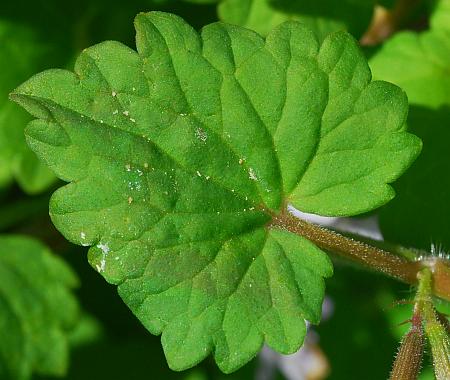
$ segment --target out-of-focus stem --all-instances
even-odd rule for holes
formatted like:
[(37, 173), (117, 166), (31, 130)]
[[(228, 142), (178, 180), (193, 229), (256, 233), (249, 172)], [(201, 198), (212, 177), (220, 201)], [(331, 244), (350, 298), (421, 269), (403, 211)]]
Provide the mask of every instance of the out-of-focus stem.
[(360, 41), (362, 45), (370, 46), (379, 44), (385, 40), (399, 29), (403, 25), (404, 21), (420, 2), (422, 0), (398, 0), (393, 9), (387, 9), (379, 5), (375, 6), (374, 14), (371, 25)]

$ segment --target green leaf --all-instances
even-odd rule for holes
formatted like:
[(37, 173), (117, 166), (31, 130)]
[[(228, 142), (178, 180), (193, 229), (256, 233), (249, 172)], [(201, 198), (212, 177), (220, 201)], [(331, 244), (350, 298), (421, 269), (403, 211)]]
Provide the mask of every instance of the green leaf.
[(170, 367), (178, 371), (195, 365), (212, 351), (222, 371), (234, 371), (255, 356), (264, 341), (280, 353), (293, 353), (301, 346), (305, 333), (305, 319), (317, 324), (320, 318), (325, 278), (333, 273), (328, 256), (307, 240), (267, 224), (289, 203), (302, 210), (327, 215), (351, 215), (370, 210), (390, 200), (394, 193), (388, 184), (396, 179), (420, 152), (420, 141), (403, 130), (408, 105), (402, 90), (385, 82), (371, 82), (369, 68), (355, 41), (345, 32), (333, 34), (320, 46), (310, 29), (294, 21), (280, 25), (265, 40), (254, 32), (239, 27), (219, 23), (206, 26), (200, 35), (175, 15), (153, 12), (136, 17), (137, 53), (118, 42), (106, 42), (85, 50), (77, 60), (74, 73), (55, 69), (38, 74), (16, 90), (11, 96), (38, 118), (27, 127), (27, 140), (33, 149), (68, 185), (55, 192), (50, 203), (51, 219), (64, 236), (76, 244), (89, 245), (89, 262), (110, 282), (118, 285), (120, 295), (149, 331), (160, 335)]
[(361, 0), (357, 1), (347, 0), (342, 1), (328, 0), (317, 0), (313, 1), (301, 0), (222, 0), (218, 9), (219, 16), (221, 20), (246, 27), (254, 30), (266, 36), (273, 28), (283, 22), (290, 20), (298, 20), (310, 27), (322, 41), (329, 33), (341, 30), (347, 30), (358, 38), (366, 31), (371, 21), (374, 8), (375, 0)]
[(24, 190), (30, 193), (37, 193), (47, 188), (54, 180), (54, 175), (43, 165), (37, 159), (34, 153), (26, 146), (23, 131), (30, 118), (22, 109), (8, 100), (8, 93), (24, 80), (42, 67), (39, 63), (42, 59), (43, 46), (37, 42), (30, 30), (4, 21), (0, 21), (0, 69), (2, 74), (0, 77), (0, 187), (3, 187), (15, 179)]
[(438, 0), (437, 2), (430, 21), (432, 29), (437, 30), (445, 30), (450, 32), (450, 0)]
[(416, 105), (437, 108), (450, 103), (450, 77), (449, 73), (450, 65), (450, 31), (435, 29), (421, 33), (407, 32), (399, 33), (385, 43), (378, 53), (371, 59), (370, 64), (375, 78), (391, 81), (400, 86), (405, 90), (411, 103)]
[(40, 243), (24, 236), (2, 235), (0, 239), (0, 376), (1, 380), (15, 380), (30, 379), (32, 372), (48, 375), (63, 375), (66, 371), (68, 359), (68, 334), (75, 325), (79, 313), (77, 301), (70, 290), (77, 285), (77, 279), (68, 266)]

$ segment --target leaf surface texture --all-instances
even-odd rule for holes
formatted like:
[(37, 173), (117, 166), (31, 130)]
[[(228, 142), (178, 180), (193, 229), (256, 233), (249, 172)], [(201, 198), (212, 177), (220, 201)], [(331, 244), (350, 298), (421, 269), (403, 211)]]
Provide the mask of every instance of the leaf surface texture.
[(110, 282), (118, 285), (120, 295), (150, 332), (162, 335), (162, 342), (170, 367), (179, 371), (195, 365), (212, 351), (222, 371), (232, 372), (254, 357), (264, 342), (281, 353), (293, 353), (301, 346), (305, 333), (305, 319), (317, 324), (320, 318), (325, 278), (333, 273), (328, 256), (306, 239), (267, 225), (289, 203), (302, 210), (324, 215), (352, 215), (374, 209), (394, 197), (390, 184), (407, 168), (420, 151), (420, 140), (404, 131), (407, 100), (402, 90), (385, 82), (372, 82), (369, 68), (354, 39), (344, 32), (331, 34), (321, 45), (312, 31), (297, 22), (283, 23), (265, 39), (249, 29), (218, 23), (207, 26), (199, 34), (177, 16), (155, 12), (138, 15), (135, 22), (137, 33), (137, 52), (117, 42), (105, 42), (85, 50), (77, 60), (74, 73), (63, 70), (50, 70), (37, 75), (17, 89), (12, 97), (38, 118), (26, 129), (29, 144), (60, 178), (70, 183), (53, 194), (50, 210), (54, 224), (71, 242), (90, 246), (89, 262)]

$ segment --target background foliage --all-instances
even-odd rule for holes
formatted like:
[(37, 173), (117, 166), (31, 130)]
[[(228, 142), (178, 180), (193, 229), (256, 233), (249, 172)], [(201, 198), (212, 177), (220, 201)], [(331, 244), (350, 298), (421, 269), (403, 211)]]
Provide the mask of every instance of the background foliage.
[[(53, 375), (62, 375), (68, 379), (226, 379), (250, 379), (256, 376), (263, 360), (258, 357), (238, 372), (227, 376), (220, 373), (211, 359), (188, 373), (174, 373), (167, 368), (159, 338), (149, 335), (117, 296), (114, 288), (106, 284), (86, 263), (86, 250), (67, 243), (52, 226), (48, 216), (48, 200), (51, 193), (59, 184), (54, 176), (42, 166), (25, 144), (22, 131), (30, 117), (7, 99), (8, 93), (33, 74), (47, 68), (72, 68), (75, 58), (83, 49), (103, 40), (118, 40), (134, 48), (133, 18), (141, 11), (162, 10), (178, 14), (197, 29), (219, 19), (249, 27), (265, 35), (275, 25), (287, 19), (297, 19), (306, 23), (322, 37), (331, 31), (346, 28), (358, 39), (365, 35), (375, 14), (375, 1), (340, 1), (322, 0), (313, 2), (273, 0), (218, 1), (136, 0), (124, 1), (87, 0), (61, 2), (57, 0), (18, 0), (0, 5), (0, 230), (0, 271), (6, 270), (1, 257), (17, 251), (17, 256), (27, 264), (42, 256), (59, 256), (58, 265), (68, 272), (66, 285), (79, 301), (68, 321), (64, 321), (64, 335), (59, 337), (66, 347), (57, 349), (54, 363), (34, 365), (36, 354), (29, 353), (23, 368), (8, 369), (3, 363), (13, 363), (10, 347), (26, 345), (12, 342), (4, 351), (2, 343), (11, 340), (11, 324), (25, 332), (35, 331), (24, 324), (3, 318), (7, 298), (0, 292), (0, 379), (9, 379), (14, 370), (13, 379), (29, 378), (46, 379)], [(391, 242), (428, 250), (432, 242), (450, 250), (450, 203), (448, 199), (450, 156), (448, 146), (450, 139), (450, 0), (408, 2), (408, 10), (397, 16), (394, 36), (373, 41), (365, 49), (375, 78), (392, 81), (406, 90), (411, 105), (408, 121), (410, 130), (424, 141), (423, 153), (415, 165), (395, 185), (398, 195), (393, 201), (375, 213), (385, 238)], [(330, 379), (377, 379), (386, 378), (402, 328), (396, 325), (409, 317), (404, 308), (393, 305), (394, 300), (410, 297), (408, 287), (337, 263), (334, 277), (327, 281), (327, 293), (335, 305), (332, 317), (315, 329), (320, 339), (319, 343), (330, 364)], [(60, 323), (48, 321), (45, 310), (53, 307), (43, 302), (36, 309), (46, 323)], [(38, 281), (55, 281), (54, 286), (41, 285), (58, 293), (62, 280), (43, 277)], [(380, 2), (388, 9), (395, 9), (405, 2), (400, 0)], [(422, 379), (431, 379), (433, 375), (425, 373)], [(274, 376), (286, 377), (277, 369)], [(18, 238), (18, 234), (36, 239)], [(70, 356), (64, 352), (70, 346)], [(51, 248), (51, 254), (43, 244)]]

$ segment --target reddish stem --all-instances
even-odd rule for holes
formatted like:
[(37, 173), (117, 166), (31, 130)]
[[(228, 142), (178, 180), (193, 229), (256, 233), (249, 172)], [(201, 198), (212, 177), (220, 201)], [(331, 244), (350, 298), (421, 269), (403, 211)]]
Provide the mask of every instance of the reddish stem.
[(450, 301), (450, 268), (448, 260), (435, 257), (413, 261), (384, 250), (353, 239), (342, 235), (338, 233), (295, 217), (287, 212), (274, 216), (269, 228), (281, 228), (306, 238), (314, 243), (319, 247), (325, 250), (382, 273), (406, 283), (413, 285), (417, 285), (417, 275), (419, 271), (425, 267), (430, 268), (433, 273), (433, 287), (434, 294), (446, 300)]

